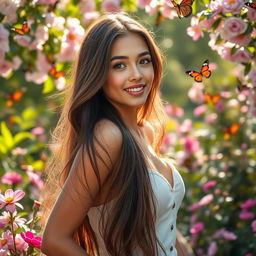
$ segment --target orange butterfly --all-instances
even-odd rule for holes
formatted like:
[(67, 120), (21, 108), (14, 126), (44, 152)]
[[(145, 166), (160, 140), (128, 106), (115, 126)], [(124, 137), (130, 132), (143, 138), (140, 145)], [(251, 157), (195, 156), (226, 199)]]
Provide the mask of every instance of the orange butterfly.
[(232, 135), (236, 135), (240, 127), (240, 124), (239, 123), (235, 123), (233, 124), (229, 127), (224, 128), (225, 133), (224, 135), (224, 139), (226, 139), (226, 140), (230, 138)]
[(48, 75), (52, 75), (55, 79), (57, 79), (64, 76), (66, 74), (64, 73), (66, 72), (62, 71), (57, 72), (56, 66), (52, 66), (48, 73), (50, 74)]
[(191, 75), (189, 76), (193, 77), (196, 82), (202, 82), (202, 78), (204, 77), (209, 78), (211, 75), (211, 71), (209, 69), (209, 62), (207, 59), (203, 64), (201, 68), (201, 71), (199, 72), (191, 70), (190, 71), (186, 71), (186, 74)]
[(256, 10), (256, 3), (246, 2), (245, 1), (245, 5)]
[(12, 27), (11, 30), (21, 35), (23, 35), (28, 32), (29, 32), (30, 28), (28, 26), (27, 21), (24, 21), (22, 25), (22, 28), (21, 29)]
[(220, 100), (220, 96), (219, 94), (213, 95), (210, 94), (206, 92), (204, 94), (204, 98), (207, 103), (211, 103), (210, 102), (214, 104), (215, 104)]
[(180, 4), (177, 4), (175, 1), (171, 0), (172, 3), (175, 8), (176, 11), (179, 18), (181, 18), (181, 14), (183, 17), (187, 17), (191, 15), (192, 11), (192, 5), (194, 0), (182, 0)]
[(26, 90), (26, 88), (23, 88), (16, 91), (17, 92), (11, 93), (6, 95), (7, 100), (6, 105), (8, 107), (12, 107), (15, 102), (19, 102), (21, 99), (23, 95)]

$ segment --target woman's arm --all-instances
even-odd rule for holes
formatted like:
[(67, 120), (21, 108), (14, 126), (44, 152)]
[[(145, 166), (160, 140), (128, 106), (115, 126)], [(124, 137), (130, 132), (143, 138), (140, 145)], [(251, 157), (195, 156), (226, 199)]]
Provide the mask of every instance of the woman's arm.
[[(88, 154), (82, 155), (80, 150), (76, 156), (72, 165), (70, 172), (62, 190), (53, 208), (44, 231), (42, 243), (42, 252), (49, 256), (84, 256), (86, 255), (83, 249), (77, 245), (73, 238), (73, 234), (81, 224), (90, 208), (93, 204), (99, 193), (99, 185), (91, 163), (89, 159)], [(101, 184), (104, 184), (114, 164), (119, 156), (122, 145), (122, 134), (118, 127), (108, 120), (101, 120), (96, 126), (94, 134), (96, 138), (107, 150), (107, 153), (100, 147), (98, 143), (95, 143), (95, 149), (97, 150), (96, 159), (100, 177)], [(82, 158), (84, 159), (85, 170), (83, 170)]]
[(177, 233), (176, 246), (176, 247), (178, 255), (179, 256), (194, 256), (194, 255), (193, 251), (191, 247), (188, 243), (185, 238), (177, 228), (176, 235)]

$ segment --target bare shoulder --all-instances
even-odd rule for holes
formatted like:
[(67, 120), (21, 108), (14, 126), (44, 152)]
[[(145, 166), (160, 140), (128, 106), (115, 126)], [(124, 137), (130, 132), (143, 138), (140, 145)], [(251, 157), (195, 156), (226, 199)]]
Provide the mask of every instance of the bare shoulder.
[(151, 145), (153, 145), (154, 141), (155, 131), (153, 126), (148, 121), (144, 120), (143, 123), (143, 128), (148, 139)]

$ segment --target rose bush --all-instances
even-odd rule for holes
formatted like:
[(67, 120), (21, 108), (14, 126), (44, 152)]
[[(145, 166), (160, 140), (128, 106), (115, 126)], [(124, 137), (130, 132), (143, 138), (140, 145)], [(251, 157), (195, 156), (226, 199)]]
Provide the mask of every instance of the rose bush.
[[(205, 35), (209, 35), (209, 46), (222, 58), (237, 64), (237, 69), (233, 72), (238, 79), (239, 91), (234, 85), (221, 90), (222, 84), (217, 88), (212, 88), (212, 92), (219, 92), (221, 98), (216, 104), (205, 102), (204, 94), (205, 84), (194, 84), (187, 93), (194, 107), (193, 118), (184, 118), (185, 111), (180, 107), (172, 104), (165, 106), (170, 119), (167, 129), (168, 133), (162, 146), (162, 152), (172, 155), (176, 159), (184, 178), (187, 190), (179, 221), (181, 229), (193, 248), (196, 255), (217, 255), (252, 256), (256, 249), (255, 195), (255, 167), (256, 155), (255, 148), (256, 136), (255, 125), (256, 109), (255, 104), (256, 100), (255, 91), (256, 81), (255, 54), (256, 30), (255, 26), (256, 10), (245, 6), (243, 0), (221, 1), (194, 0), (194, 14), (191, 19), (191, 24), (187, 29), (187, 33), (195, 42)], [(0, 232), (0, 255), (19, 255), (25, 251), (27, 256), (40, 254), (41, 231), (36, 227), (38, 206), (33, 206), (33, 200), (39, 200), (43, 185), (43, 172), (47, 159), (51, 154), (50, 149), (45, 149), (50, 125), (49, 119), (56, 116), (50, 110), (54, 109), (60, 102), (48, 101), (45, 109), (30, 107), (28, 102), (24, 103), (24, 108), (19, 111), (15, 110), (15, 103), (24, 100), (23, 93), (28, 98), (25, 85), (44, 86), (38, 95), (38, 100), (56, 90), (62, 90), (69, 80), (69, 68), (79, 48), (85, 31), (90, 23), (100, 15), (102, 11), (135, 11), (139, 8), (144, 10), (149, 16), (154, 15), (167, 20), (172, 20), (178, 18), (170, 0), (69, 0), (2, 0), (0, 4), (0, 77), (9, 80), (18, 73), (24, 77), (24, 83), (17, 86), (16, 94), (5, 94), (5, 99), (0, 106), (8, 110), (4, 112), (0, 128), (0, 187), (3, 192), (0, 196), (1, 201)], [(19, 34), (14, 29), (21, 29), (24, 21), (28, 23), (29, 31)], [(239, 129), (232, 134), (232, 124), (239, 124)], [(25, 208), (18, 214), (16, 206)], [(29, 214), (29, 221), (22, 217)], [(211, 71), (217, 68), (210, 64)]]

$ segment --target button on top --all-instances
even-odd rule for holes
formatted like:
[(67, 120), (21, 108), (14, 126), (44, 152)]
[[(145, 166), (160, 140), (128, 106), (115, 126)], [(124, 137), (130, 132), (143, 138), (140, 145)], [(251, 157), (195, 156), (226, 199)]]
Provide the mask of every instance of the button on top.
[(172, 231), (174, 229), (174, 225), (172, 223), (171, 228)]
[(173, 210), (175, 207), (175, 202), (172, 207)]

